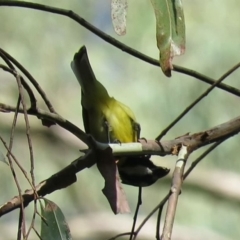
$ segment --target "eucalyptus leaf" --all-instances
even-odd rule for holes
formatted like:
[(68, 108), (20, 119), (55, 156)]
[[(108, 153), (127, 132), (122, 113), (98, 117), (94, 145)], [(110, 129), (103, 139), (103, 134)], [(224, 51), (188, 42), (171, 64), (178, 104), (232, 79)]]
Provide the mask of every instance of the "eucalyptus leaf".
[(44, 199), (45, 207), (42, 207), (41, 211), (43, 219), (41, 225), (41, 238), (44, 240), (57, 240), (55, 239), (62, 240), (70, 240), (72, 239), (68, 225), (64, 216), (60, 208), (53, 202), (45, 198)]
[(119, 35), (125, 35), (126, 33), (126, 26), (127, 8), (127, 0), (112, 0), (111, 3), (111, 13), (112, 21), (115, 32)]
[(185, 51), (185, 26), (183, 8), (181, 0), (151, 0), (154, 10), (156, 18), (156, 31), (157, 45), (159, 49), (160, 53), (160, 65), (165, 75), (169, 77), (171, 76), (171, 71), (173, 67), (172, 64), (172, 60), (174, 56), (183, 54)]

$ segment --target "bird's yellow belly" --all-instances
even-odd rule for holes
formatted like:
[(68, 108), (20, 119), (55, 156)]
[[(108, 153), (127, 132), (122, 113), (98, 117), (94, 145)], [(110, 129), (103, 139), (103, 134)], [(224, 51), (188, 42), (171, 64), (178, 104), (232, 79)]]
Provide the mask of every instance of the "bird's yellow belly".
[[(90, 122), (89, 128), (91, 134), (97, 141), (102, 142), (110, 143), (117, 142), (127, 143), (128, 142), (132, 142), (136, 141), (136, 135), (132, 125), (131, 120), (130, 120), (127, 115), (125, 118), (118, 118), (115, 114), (115, 113), (110, 111), (106, 114), (105, 115), (97, 111), (92, 111), (89, 115), (89, 124)], [(123, 120), (118, 120), (121, 119)]]

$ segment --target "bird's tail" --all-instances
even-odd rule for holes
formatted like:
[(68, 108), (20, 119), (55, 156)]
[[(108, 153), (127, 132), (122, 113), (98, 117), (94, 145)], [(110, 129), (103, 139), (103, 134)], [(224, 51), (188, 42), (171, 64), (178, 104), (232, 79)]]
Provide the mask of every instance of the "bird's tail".
[(89, 60), (86, 47), (84, 46), (82, 46), (78, 52), (74, 55), (74, 59), (73, 60), (71, 63), (71, 67), (82, 89), (83, 93), (85, 93), (93, 88), (92, 87), (93, 84), (96, 80), (96, 78), (91, 66)]

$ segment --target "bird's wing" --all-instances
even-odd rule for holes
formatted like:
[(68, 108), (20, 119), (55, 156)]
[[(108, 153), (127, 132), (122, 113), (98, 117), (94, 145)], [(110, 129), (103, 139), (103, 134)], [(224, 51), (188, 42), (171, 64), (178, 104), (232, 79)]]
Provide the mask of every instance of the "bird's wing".
[(88, 112), (82, 105), (82, 115), (85, 132), (88, 134), (92, 134), (90, 132), (89, 119)]

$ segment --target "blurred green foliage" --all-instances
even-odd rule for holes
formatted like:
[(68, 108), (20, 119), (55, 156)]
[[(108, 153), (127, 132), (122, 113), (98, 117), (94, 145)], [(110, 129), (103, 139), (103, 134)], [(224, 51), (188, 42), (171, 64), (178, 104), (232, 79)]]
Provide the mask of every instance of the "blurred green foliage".
[[(164, 76), (159, 68), (152, 66), (113, 47), (68, 18), (54, 14), (27, 9), (12, 7), (0, 7), (0, 47), (17, 59), (37, 80), (61, 115), (83, 129), (80, 101), (80, 88), (70, 68), (70, 63), (74, 54), (82, 45), (86, 45), (91, 63), (97, 77), (113, 96), (131, 107), (142, 127), (142, 136), (152, 140), (199, 95), (209, 86), (184, 74), (174, 73), (170, 80)], [(234, 136), (219, 147), (204, 160), (191, 175), (184, 185), (179, 201), (173, 235), (173, 239), (240, 239), (240, 230), (237, 226), (240, 220), (240, 199), (239, 194), (233, 199), (232, 195), (211, 186), (218, 186), (233, 192), (240, 180), (239, 136)], [(174, 63), (200, 72), (216, 79), (239, 61), (240, 37), (240, 2), (236, 0), (216, 0), (203, 2), (204, 1), (184, 1), (187, 42), (186, 54), (174, 59)], [(54, 193), (47, 197), (58, 204), (68, 220), (74, 239), (105, 239), (118, 233), (130, 231), (132, 215), (113, 215), (102, 193), (103, 181), (95, 167), (78, 173), (78, 182), (70, 187)], [(128, 11), (127, 34), (121, 38), (114, 33), (110, 16), (110, 2), (105, 0), (80, 0), (65, 1), (43, 0), (41, 1), (31, 1), (72, 10), (103, 31), (130, 46), (154, 58), (158, 58), (155, 34), (155, 18), (150, 1), (129, 1)], [(30, 117), (35, 163), (36, 182), (40, 182), (65, 166), (79, 156), (80, 141), (55, 125), (49, 129), (43, 127), (37, 118)], [(215, 89), (171, 130), (165, 139), (171, 139), (188, 132), (196, 132), (204, 130), (229, 120), (239, 115), (238, 106), (240, 99), (219, 89)], [(143, 203), (140, 212), (140, 220), (156, 205), (169, 190), (170, 177), (144, 190)], [(29, 173), (29, 154), (24, 127), (23, 117), (19, 116), (15, 137), (13, 153)], [(17, 97), (16, 80), (0, 70), (0, 102), (15, 105)], [(18, 193), (8, 167), (3, 162), (0, 166), (0, 202), (3, 203)], [(0, 230), (1, 234), (0, 239), (16, 239), (18, 211), (15, 211), (1, 218)], [(8, 142), (13, 115), (0, 113), (0, 135)], [(141, 235), (143, 239), (153, 239), (155, 235), (155, 218), (148, 222)], [(124, 186), (133, 212), (137, 198), (137, 188)], [(240, 89), (240, 71), (236, 71), (224, 82)], [(155, 162), (173, 168), (176, 158), (168, 156), (164, 158), (154, 157)], [(29, 188), (21, 173), (16, 169), (23, 190)], [(189, 164), (204, 150), (200, 150), (190, 156)], [(29, 221), (32, 215), (31, 205), (27, 210)], [(222, 171), (218, 178), (212, 177), (215, 171)], [(38, 95), (40, 108), (44, 106), (42, 101)], [(0, 143), (0, 151), (6, 152)], [(33, 233), (31, 239), (38, 238)]]

